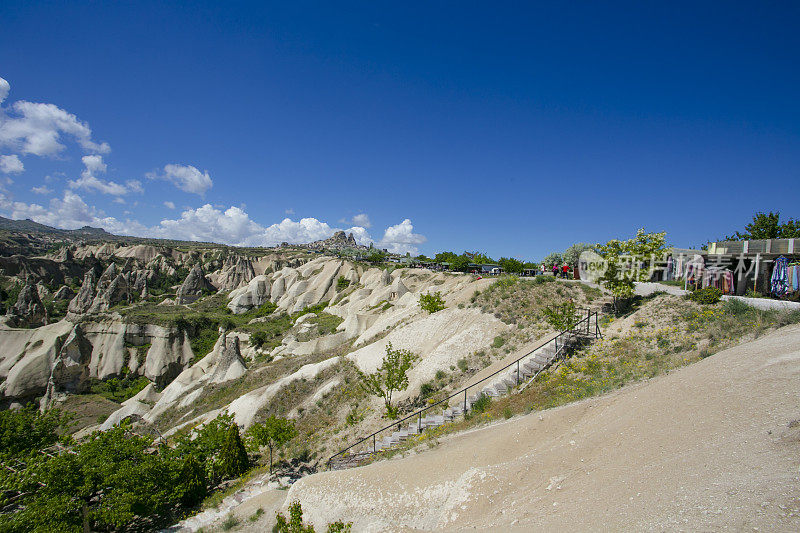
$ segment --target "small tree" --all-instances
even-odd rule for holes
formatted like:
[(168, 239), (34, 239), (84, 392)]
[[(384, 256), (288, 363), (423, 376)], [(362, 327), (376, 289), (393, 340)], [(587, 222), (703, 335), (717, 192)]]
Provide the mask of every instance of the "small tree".
[(432, 294), (429, 293), (420, 295), (419, 304), (421, 308), (431, 314), (437, 312), (446, 308), (444, 300), (439, 291)]
[(394, 349), (390, 341), (386, 346), (386, 352), (381, 365), (374, 373), (366, 374), (358, 370), (362, 387), (369, 393), (381, 397), (385, 403), (387, 417), (393, 419), (397, 417), (397, 408), (391, 405), (393, 392), (406, 390), (408, 386), (408, 378), (407, 373), (413, 363), (419, 359), (418, 355), (408, 350)]
[(543, 312), (548, 323), (557, 331), (571, 330), (575, 326), (577, 319), (575, 312), (576, 308), (574, 303), (570, 300), (560, 305), (545, 308)]
[(247, 431), (252, 443), (259, 447), (264, 446), (268, 446), (270, 457), (270, 473), (273, 469), (273, 454), (275, 450), (279, 450), (297, 435), (297, 431), (292, 420), (271, 416), (261, 424), (255, 424)]
[(638, 229), (635, 238), (624, 241), (618, 240), (610, 241), (604, 245), (598, 245), (597, 250), (606, 262), (606, 271), (598, 280), (604, 287), (611, 292), (614, 299), (615, 312), (619, 310), (619, 301), (633, 297), (636, 281), (646, 281), (650, 279), (658, 261), (662, 260), (666, 250), (666, 232), (654, 233), (646, 233), (644, 229)]
[(582, 252), (589, 250), (593, 250), (596, 246), (586, 243), (575, 243), (566, 249), (563, 255), (563, 261), (569, 265), (574, 266), (579, 263), (580, 256)]
[(232, 478), (237, 477), (245, 472), (249, 465), (249, 461), (248, 456), (240, 435), (238, 425), (232, 424), (227, 428), (225, 439), (219, 453), (218, 460), (220, 475), (224, 478)]

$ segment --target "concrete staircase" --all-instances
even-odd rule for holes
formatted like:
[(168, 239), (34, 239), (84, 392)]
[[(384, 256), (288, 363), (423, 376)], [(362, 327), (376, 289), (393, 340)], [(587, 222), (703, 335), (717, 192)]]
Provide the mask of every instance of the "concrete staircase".
[(525, 389), (540, 372), (552, 364), (558, 357), (563, 357), (563, 353), (558, 351), (566, 344), (569, 349), (588, 340), (602, 336), (599, 330), (599, 312), (589, 309), (586, 316), (572, 329), (561, 332), (548, 342), (504, 368), (500, 371), (459, 392), (452, 395), (449, 400), (422, 410), (407, 417), (394, 426), (388, 426), (346, 448), (330, 458), (327, 463), (330, 469), (339, 469), (358, 466), (379, 452), (388, 451), (427, 430), (439, 427), (469, 413), (481, 397), (498, 398)]
[(483, 396), (497, 398), (512, 393), (517, 386), (525, 383), (553, 362), (556, 356), (555, 341), (551, 341), (533, 351), (526, 359), (520, 359), (518, 370), (516, 365), (493, 377), (488, 384), (472, 393), (460, 398), (454, 397), (451, 404), (439, 414), (433, 414), (411, 419), (407, 425), (399, 427), (396, 431), (380, 439), (365, 442), (365, 448), (359, 451), (352, 451), (349, 455), (339, 458), (333, 468), (344, 468), (357, 465), (366, 457), (374, 453), (388, 450), (427, 430), (444, 425), (469, 412), (474, 404)]

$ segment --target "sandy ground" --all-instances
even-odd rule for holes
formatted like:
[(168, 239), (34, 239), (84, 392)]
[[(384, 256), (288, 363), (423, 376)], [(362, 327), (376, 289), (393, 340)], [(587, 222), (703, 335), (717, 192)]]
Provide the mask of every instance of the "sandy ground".
[(351, 470), (321, 473), (298, 481), (290, 490), (283, 505), (299, 498), (307, 517), (324, 531), (324, 524), (335, 519), (354, 520), (356, 531), (460, 530), (545, 531), (561, 530), (694, 531), (800, 531), (800, 326), (790, 326), (750, 343), (722, 351), (691, 366), (605, 396), (506, 421), (449, 438), (430, 451)]

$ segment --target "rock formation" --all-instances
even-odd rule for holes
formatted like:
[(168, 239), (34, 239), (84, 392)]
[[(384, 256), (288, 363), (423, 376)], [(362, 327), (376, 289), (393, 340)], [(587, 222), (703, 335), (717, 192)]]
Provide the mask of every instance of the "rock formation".
[(215, 365), (211, 372), (210, 378), (210, 382), (215, 383), (220, 383), (240, 377), (246, 372), (247, 368), (241, 354), (238, 335), (228, 339), (226, 334), (222, 333), (221, 345), (223, 347)]
[(68, 300), (72, 299), (75, 295), (74, 291), (68, 286), (65, 285), (58, 289), (58, 290), (53, 296), (53, 301), (59, 301)]
[(176, 299), (176, 304), (187, 304), (195, 301), (204, 294), (212, 293), (217, 290), (206, 278), (201, 265), (199, 263), (194, 266), (177, 292)]
[(95, 291), (96, 277), (94, 270), (90, 269), (85, 275), (80, 289), (78, 293), (71, 301), (68, 308), (69, 312), (75, 314), (82, 314), (88, 312), (92, 304)]
[(86, 338), (80, 326), (76, 325), (65, 341), (53, 366), (50, 383), (53, 390), (49, 392), (51, 398), (54, 392), (63, 391), (77, 393), (85, 392), (88, 388), (90, 374), (89, 367), (92, 351), (92, 345)]
[(36, 286), (29, 283), (23, 287), (18, 296), (16, 304), (9, 311), (9, 315), (11, 315), (13, 324), (18, 327), (25, 327), (29, 328), (42, 326), (48, 324), (48, 318), (46, 309), (40, 298)]

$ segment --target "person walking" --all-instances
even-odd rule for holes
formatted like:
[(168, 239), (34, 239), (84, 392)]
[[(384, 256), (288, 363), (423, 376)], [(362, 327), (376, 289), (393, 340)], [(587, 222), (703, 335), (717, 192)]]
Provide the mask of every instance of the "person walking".
[(559, 269), (558, 265), (554, 263), (552, 267), (553, 276), (556, 277), (560, 276), (559, 275)]
[(569, 268), (568, 264), (564, 263), (562, 266), (562, 276), (565, 280), (566, 279), (568, 278)]

